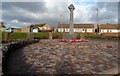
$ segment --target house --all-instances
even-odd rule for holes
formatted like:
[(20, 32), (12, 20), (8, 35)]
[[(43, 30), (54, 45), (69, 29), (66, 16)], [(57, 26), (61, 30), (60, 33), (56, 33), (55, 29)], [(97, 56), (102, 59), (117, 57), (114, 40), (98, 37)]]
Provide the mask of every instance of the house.
[(98, 28), (99, 30), (99, 34), (104, 35), (120, 35), (120, 24), (99, 24)]
[[(74, 33), (75, 33), (82, 34), (80, 33), (85, 34), (95, 34), (95, 31), (94, 24), (74, 24)], [(70, 29), (69, 31), (69, 24), (58, 24), (56, 31), (56, 33), (69, 33)]]
[(26, 33), (30, 32), (30, 27), (23, 27), (22, 29), (21, 27), (21, 32), (26, 32)]
[(5, 27), (2, 27), (1, 26), (0, 31), (4, 31), (8, 28)]
[(16, 32), (21, 32), (21, 28), (14, 28), (13, 31)]
[(31, 32), (36, 32), (34, 33), (45, 31), (50, 31), (51, 29), (50, 25), (46, 23), (44, 24), (34, 24), (30, 26), (31, 30)]
[(14, 29), (13, 31), (14, 28), (7, 28), (3, 31), (6, 32), (14, 32)]

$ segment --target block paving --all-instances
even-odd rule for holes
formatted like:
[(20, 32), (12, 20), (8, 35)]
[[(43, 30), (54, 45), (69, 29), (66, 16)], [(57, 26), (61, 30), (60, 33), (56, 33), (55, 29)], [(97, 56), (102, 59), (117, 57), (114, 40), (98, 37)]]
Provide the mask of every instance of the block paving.
[[(20, 67), (24, 68), (26, 67), (24, 66), (29, 66), (29, 70), (28, 67), (22, 72), (21, 73), (25, 73), (42, 74), (98, 74), (114, 68), (118, 67), (118, 58), (119, 60), (118, 53), (118, 42), (110, 41), (93, 41), (95, 40), (85, 43), (64, 43), (56, 42), (59, 40), (53, 40), (43, 39), (45, 40), (40, 40), (39, 42), (35, 44), (29, 45), (19, 50), (18, 49), (19, 53), (16, 55), (19, 57), (15, 57), (21, 59), (27, 64), (22, 64), (21, 62), (21, 65), (18, 69), (17, 67), (13, 68), (18, 70), (17, 71), (12, 73), (20, 73), (20, 69)], [(99, 45), (101, 44), (105, 46), (99, 46), (84, 48), (70, 48), (72, 47), (67, 48), (61, 47), (51, 46), (45, 45), (47, 44), (56, 45), (62, 45), (67, 46), (65, 45), (80, 46), (84, 46)], [(19, 65), (19, 61), (20, 62), (18, 59), (15, 63), (15, 59), (13, 59), (15, 65)], [(107, 46), (112, 46), (112, 48), (108, 48)], [(45, 44), (41, 44), (44, 43), (46, 43)], [(12, 68), (11, 69), (13, 72)], [(17, 62), (18, 60), (18, 64)]]

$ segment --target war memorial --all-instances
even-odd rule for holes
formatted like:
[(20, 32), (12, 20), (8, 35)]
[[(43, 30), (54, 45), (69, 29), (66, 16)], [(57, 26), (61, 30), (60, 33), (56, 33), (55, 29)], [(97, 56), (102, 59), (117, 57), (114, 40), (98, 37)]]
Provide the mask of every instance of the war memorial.
[[(4, 61), (2, 69), (3, 73), (10, 74), (39, 74), (57, 74), (93, 74), (98, 75), (96, 74), (107, 75), (107, 74), (110, 75), (117, 74), (118, 72), (118, 59), (120, 59), (118, 56), (118, 41), (114, 41), (108, 40), (109, 41), (101, 40), (92, 40), (86, 39), (85, 40), (84, 35), (81, 34), (82, 37), (80, 39), (76, 39), (76, 34), (74, 34), (73, 29), (74, 29), (73, 24), (74, 26), (74, 12), (75, 8), (73, 4), (71, 4), (68, 8), (70, 11), (70, 28), (69, 26), (70, 32), (67, 34), (63, 34), (63, 39), (52, 39), (51, 36), (51, 32), (50, 35), (49, 39), (45, 39), (35, 40), (29, 41), (29, 38), (27, 41), (23, 42), (18, 41), (17, 43), (7, 44), (3, 44), (3, 45), (7, 46), (5, 47), (3, 47), (2, 53), (3, 51), (3, 56), (8, 56), (3, 59), (3, 61)], [(8, 46), (12, 47), (9, 51), (6, 47)], [(15, 50), (17, 50), (11, 53), (10, 52), (11, 50)], [(16, 49), (14, 48), (19, 46), (19, 49), (17, 47)], [(23, 45), (27, 45), (25, 46), (23, 48)], [(7, 49), (8, 51), (6, 52)], [(7, 54), (10, 53), (9, 55)]]

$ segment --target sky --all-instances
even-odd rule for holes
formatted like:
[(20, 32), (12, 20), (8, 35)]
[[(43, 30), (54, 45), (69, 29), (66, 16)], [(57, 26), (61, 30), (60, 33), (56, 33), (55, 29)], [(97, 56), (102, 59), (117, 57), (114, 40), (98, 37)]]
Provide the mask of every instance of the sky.
[(104, 24), (108, 23), (113, 24), (118, 24), (118, 2), (108, 2), (110, 1), (104, 2), (98, 2), (94, 0), (90, 2), (91, 1), (85, 0), (75, 0), (63, 1), (59, 2), (59, 0), (58, 1), (54, 0), (50, 1), (50, 0), (32, 2), (28, 1), (27, 2), (21, 1), (23, 2), (12, 1), (14, 2), (6, 1), (6, 0), (2, 2), (2, 5), (0, 9), (1, 10), (0, 13), (1, 14), (0, 21), (3, 21), (7, 27), (12, 27), (17, 28), (30, 26), (32, 24), (38, 24), (47, 23), (51, 25), (52, 26), (57, 27), (57, 24), (60, 23), (65, 24), (69, 24), (70, 18), (70, 12), (68, 8), (69, 5), (72, 4), (75, 6), (74, 15), (74, 23), (77, 24), (87, 24), (92, 23), (96, 25), (96, 8), (98, 8), (98, 16), (99, 24)]

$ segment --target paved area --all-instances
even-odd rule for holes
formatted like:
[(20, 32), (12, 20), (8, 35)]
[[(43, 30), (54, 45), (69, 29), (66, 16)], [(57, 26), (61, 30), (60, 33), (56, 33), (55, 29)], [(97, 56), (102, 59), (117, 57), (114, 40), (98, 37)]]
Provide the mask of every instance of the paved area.
[[(8, 71), (6, 72), (10, 73), (15, 74), (13, 73), (20, 74), (31, 74), (29, 73), (36, 74), (98, 74), (100, 73), (107, 74), (105, 73), (110, 74), (113, 72), (106, 72), (108, 71), (118, 67), (118, 42), (108, 41), (90, 41), (91, 43), (70, 44), (58, 43), (57, 40), (43, 40), (38, 43), (27, 46), (13, 53), (9, 59), (8, 58), (9, 62), (8, 67)], [(65, 47), (60, 48), (58, 47), (45, 45), (41, 44), (41, 42), (50, 44), (59, 45), (67, 45), (82, 46), (86, 45), (107, 44), (104, 46), (84, 48), (63, 48)], [(109, 48), (107, 46), (113, 46)]]

